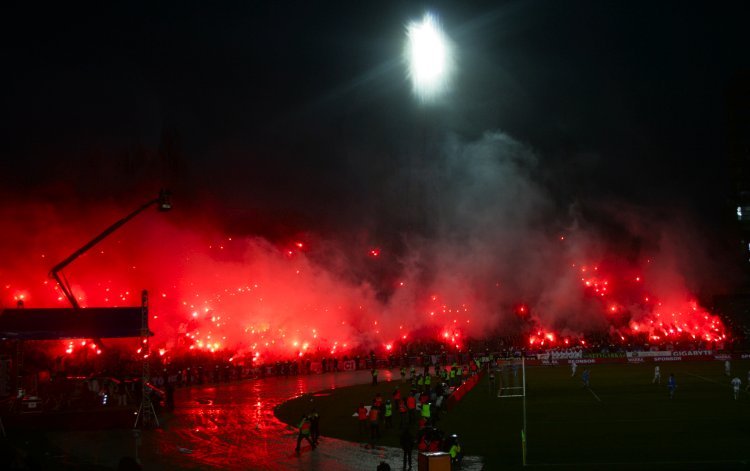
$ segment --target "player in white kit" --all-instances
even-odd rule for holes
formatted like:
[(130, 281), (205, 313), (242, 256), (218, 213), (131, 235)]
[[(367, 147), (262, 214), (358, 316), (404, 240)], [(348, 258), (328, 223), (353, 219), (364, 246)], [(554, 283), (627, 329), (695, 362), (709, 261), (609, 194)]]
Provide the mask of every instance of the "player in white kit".
[(733, 392), (734, 400), (737, 400), (739, 395), (741, 383), (741, 380), (738, 378), (740, 377), (736, 377), (732, 379), (731, 383), (733, 388)]

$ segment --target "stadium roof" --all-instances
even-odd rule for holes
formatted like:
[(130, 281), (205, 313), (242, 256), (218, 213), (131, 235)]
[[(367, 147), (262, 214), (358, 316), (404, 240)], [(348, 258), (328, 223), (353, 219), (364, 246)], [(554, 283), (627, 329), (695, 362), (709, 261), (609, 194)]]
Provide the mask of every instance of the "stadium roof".
[[(5, 339), (32, 340), (52, 340), (82, 338), (118, 338), (137, 337), (141, 336), (143, 307), (136, 307), (98, 308), (94, 307), (77, 310), (70, 308), (51, 308), (31, 309), (25, 308), (5, 309), (0, 312), (0, 338)], [(149, 331), (148, 336), (153, 334)]]

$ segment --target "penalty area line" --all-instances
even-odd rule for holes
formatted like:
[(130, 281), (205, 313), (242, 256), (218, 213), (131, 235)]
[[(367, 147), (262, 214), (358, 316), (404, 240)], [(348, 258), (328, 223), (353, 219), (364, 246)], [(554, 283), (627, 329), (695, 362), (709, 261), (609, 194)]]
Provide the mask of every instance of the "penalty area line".
[[(702, 376), (691, 373), (688, 373), (688, 375), (698, 378), (704, 381), (708, 382), (722, 386), (727, 386), (727, 384), (716, 381), (709, 378), (706, 378)], [(744, 390), (740, 389), (740, 394), (750, 394), (746, 389)], [(728, 384), (729, 387), (732, 384)]]
[(702, 376), (691, 373), (688, 373), (688, 375), (698, 378), (704, 381), (709, 382), (716, 384), (722, 385), (723, 384), (719, 382)]
[(598, 395), (592, 390), (594, 389), (588, 388), (587, 388), (589, 392), (593, 395), (596, 400), (601, 403), (602, 402)]

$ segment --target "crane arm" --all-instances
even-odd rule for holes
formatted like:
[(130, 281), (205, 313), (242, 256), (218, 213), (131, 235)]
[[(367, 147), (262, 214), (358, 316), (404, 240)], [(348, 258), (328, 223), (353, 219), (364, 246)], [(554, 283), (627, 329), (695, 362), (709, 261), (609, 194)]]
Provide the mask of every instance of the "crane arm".
[(53, 267), (50, 272), (50, 276), (54, 278), (63, 293), (70, 302), (77, 311), (80, 307), (67, 282), (61, 279), (59, 272), (97, 244), (139, 214), (151, 206), (157, 203), (159, 211), (166, 211), (171, 209), (171, 204), (169, 194), (166, 190), (161, 190), (158, 197), (151, 200), (145, 203), (126, 216), (114, 223), (93, 239), (77, 250), (65, 259)]

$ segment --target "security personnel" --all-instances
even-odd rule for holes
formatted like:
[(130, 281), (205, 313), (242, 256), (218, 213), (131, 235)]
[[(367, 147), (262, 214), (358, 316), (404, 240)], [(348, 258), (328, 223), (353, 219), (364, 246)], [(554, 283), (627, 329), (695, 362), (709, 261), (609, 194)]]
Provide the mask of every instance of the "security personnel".
[(311, 424), (307, 417), (303, 415), (298, 427), (299, 427), (299, 432), (295, 452), (299, 454), (301, 442), (304, 438), (309, 442), (313, 450), (316, 446), (315, 443), (311, 440), (310, 433)]
[(371, 439), (380, 438), (379, 427), (379, 412), (380, 412), (379, 408), (374, 405), (370, 409), (369, 413), (369, 417), (371, 432)]
[(451, 385), (455, 386), (456, 376), (456, 367), (454, 366), (452, 366), (449, 373), (450, 383)]
[(455, 434), (451, 436), (451, 441), (452, 443), (449, 452), (451, 459), (451, 465), (455, 465), (459, 464), (462, 458), (461, 447), (458, 441), (458, 437)]
[(406, 404), (407, 404), (408, 413), (409, 417), (409, 425), (411, 425), (414, 421), (415, 417), (416, 403), (416, 399), (413, 394), (410, 394), (407, 398)]
[(421, 413), (422, 418), (424, 419), (426, 424), (428, 425), (430, 424), (431, 414), (430, 409), (431, 405), (428, 401), (427, 403), (422, 404)]
[(378, 408), (379, 412), (379, 418), (382, 422), (383, 419), (384, 411), (385, 410), (384, 406), (384, 402), (381, 394), (379, 393), (378, 392), (373, 401), (373, 407), (374, 407)]
[(403, 365), (400, 369), (401, 381), (404, 382), (405, 382), (406, 376), (406, 369)]
[(372, 375), (372, 384), (373, 386), (377, 385), (378, 372), (377, 368), (373, 368), (371, 373)]
[(418, 450), (421, 452), (426, 452), (429, 446), (428, 439), (426, 431), (423, 431), (420, 436), (419, 438), (418, 445)]
[(429, 393), (428, 395), (427, 391), (422, 391), (422, 393), (420, 395), (418, 400), (420, 404), (425, 404), (429, 402), (430, 398)]
[(313, 443), (317, 446), (320, 434), (319, 429), (319, 424), (320, 418), (315, 408), (309, 416), (310, 426), (310, 432)]
[(392, 426), (392, 415), (393, 411), (392, 404), (390, 399), (387, 399), (385, 405), (385, 414), (384, 412), (385, 420), (385, 427), (387, 428), (391, 428)]
[(433, 429), (433, 435), (428, 445), (428, 452), (439, 452), (441, 448), (441, 442), (439, 438), (438, 438)]
[(408, 410), (406, 404), (406, 400), (398, 400), (397, 404), (398, 404), (399, 411), (400, 415), (400, 428), (406, 427), (407, 423), (407, 412)]
[(363, 403), (360, 403), (358, 410), (358, 424), (359, 424), (358, 428), (359, 432), (366, 432), (366, 423), (368, 415), (368, 412), (366, 408)]
[(428, 388), (430, 388), (431, 384), (431, 376), (428, 374), (427, 374), (424, 379), (424, 386)]

